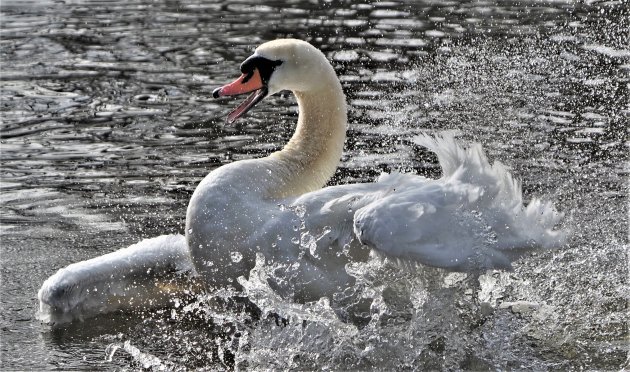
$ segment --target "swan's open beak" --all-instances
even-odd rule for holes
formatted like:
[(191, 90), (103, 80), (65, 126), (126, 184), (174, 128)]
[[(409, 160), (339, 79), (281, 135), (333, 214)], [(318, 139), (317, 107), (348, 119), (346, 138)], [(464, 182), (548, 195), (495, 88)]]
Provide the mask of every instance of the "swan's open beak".
[(260, 73), (258, 69), (254, 69), (253, 72), (244, 74), (240, 78), (233, 82), (222, 87), (218, 88), (213, 91), (213, 97), (218, 98), (224, 96), (233, 96), (252, 92), (243, 103), (242, 103), (232, 111), (230, 113), (227, 118), (228, 123), (232, 123), (239, 118), (246, 114), (249, 110), (266, 97), (268, 93), (268, 89), (263, 83)]

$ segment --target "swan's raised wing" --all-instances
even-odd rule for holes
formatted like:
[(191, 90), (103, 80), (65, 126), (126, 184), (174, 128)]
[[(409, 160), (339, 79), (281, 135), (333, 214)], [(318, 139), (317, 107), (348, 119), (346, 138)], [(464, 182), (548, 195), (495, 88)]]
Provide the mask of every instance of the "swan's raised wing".
[(496, 235), (484, 214), (489, 214), (493, 212), (482, 209), (478, 202), (484, 191), (481, 187), (444, 180), (418, 182), (411, 175), (387, 175), (381, 182), (394, 182), (399, 183), (396, 191), (360, 208), (354, 216), (354, 232), (360, 241), (385, 256), (455, 271), (472, 271), (492, 268), (509, 269), (511, 259), (496, 249)]
[(550, 204), (533, 199), (527, 208), (523, 206), (520, 187), (501, 163), (489, 164), (479, 145), (464, 149), (451, 137), (436, 137), (420, 136), (416, 141), (437, 153), (444, 176), (436, 181), (413, 175), (401, 174), (383, 175), (377, 183), (348, 185), (327, 188), (301, 196), (294, 203), (304, 207), (307, 227), (315, 231), (327, 230), (333, 244), (338, 250), (354, 238), (384, 256), (457, 271), (476, 271), (494, 268), (510, 269), (512, 261), (533, 248), (558, 246), (564, 241), (565, 233), (553, 229), (562, 217)]
[(325, 250), (328, 244), (331, 251), (348, 253), (354, 258), (362, 252), (352, 242), (366, 246), (387, 257), (456, 270), (479, 239), (473, 234), (481, 228), (473, 225), (473, 221), (467, 221), (461, 206), (478, 197), (479, 188), (464, 184), (453, 184), (439, 180), (430, 180), (420, 176), (394, 173), (381, 176), (379, 182), (329, 187), (303, 196), (294, 202), (304, 209), (306, 230), (325, 244), (317, 250)]

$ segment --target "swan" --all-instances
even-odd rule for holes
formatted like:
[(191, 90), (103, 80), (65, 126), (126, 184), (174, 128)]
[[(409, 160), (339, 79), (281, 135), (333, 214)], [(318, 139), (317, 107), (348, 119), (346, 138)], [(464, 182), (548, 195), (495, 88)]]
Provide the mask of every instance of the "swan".
[(281, 39), (262, 44), (240, 66), (242, 75), (235, 81), (213, 91), (214, 98), (250, 94), (227, 117), (228, 123), (239, 119), (266, 97), (282, 90), (291, 90), (297, 99), (299, 115), (295, 132), (283, 149), (263, 158), (237, 161), (214, 170), (201, 181), (192, 195), (187, 211), (185, 235), (167, 235), (145, 240), (126, 248), (61, 269), (44, 282), (39, 292), (40, 319), (50, 322), (63, 322), (117, 310), (166, 306), (174, 295), (239, 287), (238, 277), (247, 278), (259, 255), (278, 269), (269, 284), (278, 294), (297, 302), (317, 300), (352, 286), (356, 279), (345, 270), (348, 263), (367, 260), (371, 251), (383, 257), (461, 272), (479, 273), (489, 269), (510, 270), (514, 261), (531, 250), (553, 248), (563, 244), (567, 233), (557, 227), (563, 216), (549, 203), (534, 198), (524, 207), (520, 185), (499, 161), (491, 166), (478, 143), (465, 148), (451, 136), (417, 136), (414, 141), (436, 153), (443, 173), (439, 180), (399, 173), (383, 174), (376, 182), (323, 187), (334, 173), (342, 155), (347, 123), (346, 100), (335, 71), (323, 53), (307, 42), (294, 39)]

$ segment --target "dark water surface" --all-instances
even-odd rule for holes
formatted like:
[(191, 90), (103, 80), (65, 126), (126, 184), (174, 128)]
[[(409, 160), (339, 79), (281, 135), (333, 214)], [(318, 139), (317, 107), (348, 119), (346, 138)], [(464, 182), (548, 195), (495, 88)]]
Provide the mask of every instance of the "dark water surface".
[[(626, 1), (392, 1), (370, 2), (253, 1), (6, 1), (1, 2), (1, 207), (0, 370), (38, 369), (200, 368), (391, 369), (628, 369), (628, 156), (630, 52), (628, 34), (630, 15)], [(217, 166), (241, 159), (261, 156), (280, 148), (289, 138), (298, 113), (291, 95), (273, 96), (237, 125), (226, 125), (224, 117), (236, 103), (211, 99), (211, 90), (239, 76), (238, 66), (259, 43), (280, 37), (296, 37), (308, 40), (328, 54), (341, 78), (350, 106), (350, 130), (342, 165), (331, 184), (372, 181), (381, 171), (404, 170), (437, 177), (436, 159), (410, 141), (416, 133), (456, 130), (464, 141), (481, 141), (491, 158), (506, 162), (522, 182), (526, 200), (534, 194), (555, 201), (573, 232), (569, 245), (560, 251), (540, 253), (519, 261), (513, 273), (489, 273), (483, 277), (480, 298), (497, 308), (483, 318), (463, 287), (456, 285), (427, 290), (425, 276), (445, 274), (430, 270), (409, 273), (375, 262), (351, 268), (363, 277), (361, 289), (376, 299), (363, 322), (341, 323), (325, 301), (304, 306), (267, 300), (259, 317), (234, 304), (214, 309), (197, 303), (154, 314), (118, 314), (54, 329), (36, 320), (37, 290), (45, 278), (69, 263), (103, 254), (152, 236), (183, 231), (187, 201), (200, 179)], [(498, 308), (502, 301), (535, 301), (537, 309), (526, 314)], [(250, 297), (267, 295), (264, 286)]]

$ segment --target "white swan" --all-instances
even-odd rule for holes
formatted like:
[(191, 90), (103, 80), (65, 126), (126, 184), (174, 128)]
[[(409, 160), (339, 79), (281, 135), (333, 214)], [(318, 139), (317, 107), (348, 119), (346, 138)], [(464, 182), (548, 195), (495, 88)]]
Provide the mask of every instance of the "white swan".
[(439, 137), (419, 136), (414, 141), (437, 153), (443, 172), (442, 178), (435, 180), (408, 174), (385, 174), (375, 183), (355, 184), (322, 188), (335, 170), (341, 156), (346, 130), (346, 102), (341, 86), (331, 65), (320, 51), (304, 41), (285, 39), (264, 43), (241, 66), (242, 76), (234, 82), (214, 91), (214, 98), (252, 92), (250, 96), (227, 117), (230, 122), (237, 119), (268, 95), (287, 89), (295, 94), (299, 107), (299, 117), (295, 134), (283, 149), (265, 158), (235, 162), (212, 171), (198, 186), (191, 198), (186, 217), (186, 235), (161, 236), (97, 258), (68, 266), (46, 280), (39, 292), (41, 319), (59, 322), (124, 308), (163, 306), (168, 300), (168, 293), (191, 290), (189, 277), (196, 277), (209, 290), (229, 286), (238, 287), (237, 278), (249, 275), (258, 252), (269, 262), (278, 265), (277, 280), (270, 285), (280, 294), (298, 301), (307, 301), (330, 295), (352, 285), (355, 279), (344, 270), (348, 261), (366, 261), (370, 248), (384, 256), (457, 271), (476, 272), (494, 268), (510, 270), (512, 261), (531, 249), (562, 245), (566, 233), (553, 229), (562, 217), (551, 205), (534, 199), (524, 208), (519, 185), (500, 163), (489, 164), (479, 145), (464, 149), (448, 136)]

